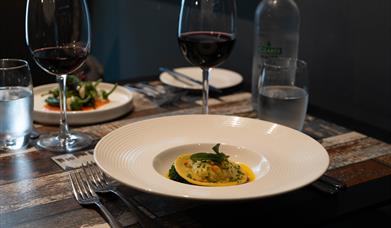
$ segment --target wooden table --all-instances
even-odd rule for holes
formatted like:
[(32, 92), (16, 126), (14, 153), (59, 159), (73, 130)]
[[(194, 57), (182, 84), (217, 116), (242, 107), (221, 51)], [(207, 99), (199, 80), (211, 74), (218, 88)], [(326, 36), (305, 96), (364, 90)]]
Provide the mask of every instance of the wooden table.
[[(263, 199), (241, 202), (209, 203), (165, 198), (137, 191), (119, 184), (120, 189), (127, 197), (131, 197), (158, 217), (159, 222), (168, 227), (191, 227), (252, 224), (299, 225), (317, 225), (325, 223), (336, 217), (365, 208), (388, 204), (391, 199), (391, 145), (318, 118), (308, 116), (305, 123), (304, 132), (319, 141), (328, 151), (331, 161), (329, 169), (326, 174), (336, 178), (346, 184), (347, 189), (331, 196), (309, 186), (284, 194)], [(46, 151), (39, 151), (32, 146), (23, 151), (0, 153), (0, 227), (108, 227), (107, 223), (95, 209), (81, 207), (74, 199), (68, 177), (69, 170), (64, 170), (51, 159), (59, 154)], [(142, 95), (136, 94), (134, 102), (134, 110), (129, 114), (115, 121), (88, 126), (78, 127), (79, 131), (90, 133), (97, 141), (106, 134), (124, 125), (141, 120), (170, 115), (200, 113), (200, 106), (192, 102), (179, 102), (159, 107)], [(251, 107), (249, 93), (239, 92), (223, 96), (210, 102), (210, 112), (216, 114), (235, 115), (254, 118), (255, 114)], [(131, 211), (124, 206), (116, 197), (104, 195), (102, 200), (123, 225), (130, 227), (139, 226)], [(36, 128), (41, 132), (58, 130), (56, 126), (47, 126), (36, 124)], [(74, 156), (80, 156), (93, 153), (93, 147), (88, 150), (79, 152)]]

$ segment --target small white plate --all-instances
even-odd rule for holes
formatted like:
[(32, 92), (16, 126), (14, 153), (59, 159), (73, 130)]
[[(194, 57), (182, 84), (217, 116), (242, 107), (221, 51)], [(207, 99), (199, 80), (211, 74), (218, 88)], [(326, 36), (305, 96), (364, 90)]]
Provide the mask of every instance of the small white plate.
[[(220, 68), (212, 68), (210, 74), (210, 85), (211, 85), (219, 89), (223, 89), (232, 87), (237, 85), (242, 82), (243, 78), (239, 73), (229, 70)], [(160, 73), (160, 81), (168, 85), (179, 88), (185, 89), (198, 90), (202, 90), (202, 85), (196, 83), (186, 84), (172, 76), (166, 72)], [(197, 80), (202, 81), (202, 70), (198, 67), (184, 67), (182, 68), (175, 68), (174, 70)], [(186, 79), (183, 80), (187, 81)]]
[[(316, 141), (301, 132), (276, 124), (260, 120), (233, 116), (211, 115), (183, 115), (157, 118), (133, 123), (122, 127), (110, 133), (100, 140), (95, 148), (94, 159), (103, 171), (117, 180), (133, 188), (150, 193), (172, 197), (187, 199), (204, 200), (238, 200), (259, 198), (279, 194), (299, 188), (314, 181), (325, 172), (329, 164), (329, 156), (325, 149)], [(217, 143), (223, 143), (219, 150), (229, 155), (232, 160), (245, 163), (252, 169), (256, 176), (255, 180), (249, 183), (235, 186), (215, 187), (196, 186), (172, 181), (165, 177), (169, 168), (179, 154), (206, 151), (211, 151), (211, 147)]]
[[(92, 110), (82, 111), (67, 111), (68, 121), (69, 125), (79, 125), (99, 123), (117, 118), (131, 111), (133, 107), (133, 93), (119, 85), (109, 97), (110, 102), (107, 104)], [(59, 111), (48, 110), (45, 106), (45, 100), (47, 96), (41, 94), (45, 94), (52, 89), (58, 87), (58, 84), (49, 84), (36, 87), (33, 88), (34, 96), (34, 105), (33, 120), (39, 123), (48, 124), (59, 124), (60, 116)], [(104, 90), (109, 91), (113, 88), (114, 84), (106, 83), (101, 82), (98, 86), (98, 90)]]

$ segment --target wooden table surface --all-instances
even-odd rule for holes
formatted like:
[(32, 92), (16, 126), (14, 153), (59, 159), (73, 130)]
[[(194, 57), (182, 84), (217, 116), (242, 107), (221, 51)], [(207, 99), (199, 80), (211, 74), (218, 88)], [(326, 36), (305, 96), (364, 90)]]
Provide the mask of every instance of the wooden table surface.
[[(242, 224), (257, 222), (261, 224), (282, 224), (317, 225), (325, 223), (338, 216), (353, 212), (364, 208), (387, 204), (391, 199), (391, 145), (318, 118), (307, 116), (304, 129), (305, 133), (319, 141), (327, 149), (331, 161), (327, 174), (345, 183), (348, 188), (333, 195), (329, 195), (309, 186), (291, 192), (268, 198), (241, 202), (209, 203), (165, 198), (137, 191), (119, 184), (119, 188), (126, 197), (132, 198), (158, 217), (158, 222), (167, 227), (198, 227)], [(0, 227), (108, 227), (108, 225), (95, 208), (85, 208), (80, 206), (73, 197), (68, 176), (69, 170), (64, 170), (51, 159), (56, 153), (40, 150), (30, 145), (28, 149), (16, 152), (0, 152)], [(121, 118), (110, 122), (78, 127), (77, 130), (91, 134), (96, 142), (106, 134), (126, 124), (146, 119), (170, 115), (200, 113), (200, 106), (190, 99), (160, 106), (140, 94), (135, 94), (134, 111)], [(238, 92), (222, 96), (218, 99), (212, 99), (210, 103), (210, 113), (215, 114), (234, 115), (255, 118), (250, 102), (250, 93)], [(103, 195), (103, 202), (120, 222), (127, 227), (139, 226), (132, 212), (113, 196)], [(55, 131), (58, 127), (35, 124), (39, 132)], [(77, 152), (75, 157), (93, 153), (93, 147), (85, 151)]]

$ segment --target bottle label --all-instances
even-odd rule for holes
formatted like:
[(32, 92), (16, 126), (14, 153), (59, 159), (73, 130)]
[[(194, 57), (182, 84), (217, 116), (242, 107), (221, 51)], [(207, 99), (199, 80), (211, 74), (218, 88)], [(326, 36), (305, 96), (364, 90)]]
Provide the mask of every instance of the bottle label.
[(274, 47), (272, 46), (270, 41), (266, 42), (268, 43), (262, 45), (258, 48), (258, 52), (262, 58), (278, 57), (279, 56), (282, 54), (282, 48)]

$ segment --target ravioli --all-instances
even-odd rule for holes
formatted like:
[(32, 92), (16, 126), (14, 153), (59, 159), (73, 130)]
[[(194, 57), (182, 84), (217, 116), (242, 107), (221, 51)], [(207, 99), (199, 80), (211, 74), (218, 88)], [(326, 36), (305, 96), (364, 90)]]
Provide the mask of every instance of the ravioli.
[(219, 152), (219, 144), (212, 148), (216, 153), (198, 153), (194, 154), (186, 153), (179, 156), (176, 159), (173, 166), (177, 174), (187, 182), (191, 184), (203, 186), (227, 186), (243, 184), (251, 181), (255, 179), (255, 175), (252, 171), (246, 164), (235, 162), (228, 160), (228, 156), (223, 153)]

